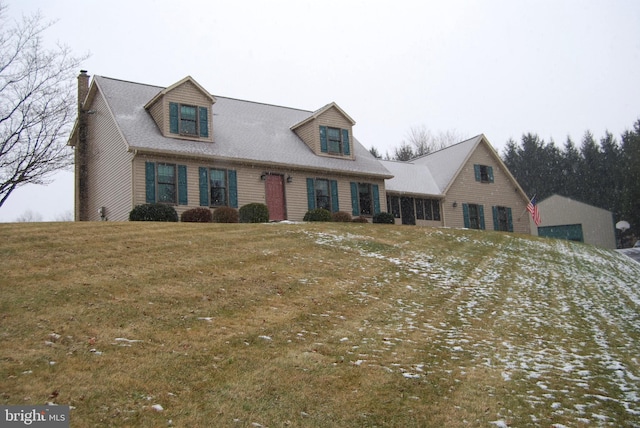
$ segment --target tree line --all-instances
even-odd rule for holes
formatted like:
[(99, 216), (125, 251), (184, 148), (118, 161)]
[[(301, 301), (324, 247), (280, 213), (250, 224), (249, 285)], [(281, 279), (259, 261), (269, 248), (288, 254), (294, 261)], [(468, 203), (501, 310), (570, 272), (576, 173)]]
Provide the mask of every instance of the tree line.
[(618, 141), (612, 133), (607, 132), (597, 141), (593, 134), (587, 130), (578, 146), (569, 136), (561, 149), (557, 147), (553, 141), (547, 143), (534, 133), (523, 134), (520, 142), (509, 140), (502, 155), (503, 161), (530, 198), (534, 196), (540, 201), (554, 194), (558, 194), (582, 202), (611, 211), (615, 222), (624, 220), (630, 223), (631, 229), (625, 235), (640, 237), (640, 118), (634, 124), (631, 130), (625, 131)]

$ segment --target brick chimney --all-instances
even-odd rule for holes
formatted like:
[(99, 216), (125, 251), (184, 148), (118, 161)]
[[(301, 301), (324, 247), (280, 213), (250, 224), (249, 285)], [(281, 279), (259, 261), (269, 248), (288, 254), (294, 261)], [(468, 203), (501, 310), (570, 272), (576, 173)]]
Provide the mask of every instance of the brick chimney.
[(75, 149), (75, 221), (84, 221), (89, 220), (88, 215), (88, 189), (87, 184), (88, 176), (87, 153), (87, 116), (83, 104), (87, 96), (89, 89), (89, 76), (86, 70), (81, 70), (77, 78), (78, 80), (78, 140)]
[(80, 70), (80, 73), (77, 78), (78, 80), (78, 106), (79, 114), (82, 107), (82, 104), (86, 98), (89, 88), (89, 75), (87, 74), (87, 70)]

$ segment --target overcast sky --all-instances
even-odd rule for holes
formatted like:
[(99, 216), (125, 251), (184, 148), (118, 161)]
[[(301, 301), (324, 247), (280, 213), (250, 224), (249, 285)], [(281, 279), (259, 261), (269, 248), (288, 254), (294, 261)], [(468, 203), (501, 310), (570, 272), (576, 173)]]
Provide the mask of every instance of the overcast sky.
[[(519, 140), (523, 133), (534, 132), (546, 141), (554, 140), (560, 147), (569, 135), (578, 144), (587, 129), (599, 139), (607, 129), (617, 137), (640, 118), (640, 0), (437, 1), (273, 0), (196, 1), (134, 0), (0, 0), (8, 6), (7, 15), (14, 18), (40, 10), (46, 18), (58, 20), (45, 34), (47, 41), (67, 44), (76, 54), (91, 53), (83, 68), (92, 74), (167, 87), (189, 74), (212, 94), (314, 111), (333, 100), (355, 120), (354, 135), (366, 148), (376, 147), (383, 155), (399, 145), (411, 127), (425, 126), (433, 132), (452, 131), (467, 138), (483, 133), (501, 154), (508, 139)], [(27, 186), (14, 192), (0, 210), (0, 221), (13, 221), (28, 210), (41, 215), (44, 220), (54, 220), (73, 210), (73, 173), (59, 173), (50, 186)]]

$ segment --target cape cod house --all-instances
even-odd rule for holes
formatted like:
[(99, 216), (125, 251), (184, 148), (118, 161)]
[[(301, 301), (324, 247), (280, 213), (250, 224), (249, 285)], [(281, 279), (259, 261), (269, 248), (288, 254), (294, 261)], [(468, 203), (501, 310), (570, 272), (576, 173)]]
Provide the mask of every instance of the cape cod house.
[(392, 178), (390, 172), (359, 143), (353, 134), (354, 120), (335, 103), (331, 103), (314, 112), (214, 96), (189, 76), (166, 88), (96, 76), (91, 81), (85, 70), (78, 77), (78, 117), (68, 143), (75, 148), (75, 220), (127, 220), (129, 212), (138, 204), (162, 202), (174, 205), (179, 214), (190, 208), (228, 206), (237, 208), (249, 203), (258, 202), (268, 205), (271, 220), (301, 220), (309, 209), (322, 207), (334, 211), (346, 211), (355, 216), (372, 216), (386, 207), (385, 179)]
[(75, 148), (75, 220), (101, 220), (124, 221), (136, 205), (161, 202), (173, 205), (179, 214), (190, 208), (230, 206), (236, 208), (255, 202), (267, 204), (271, 221), (302, 220), (308, 209), (321, 208), (369, 217), (380, 211), (393, 212), (397, 223), (499, 230), (530, 233), (529, 223), (524, 210), (528, 201), (524, 193), (485, 137), (481, 135), (410, 162), (379, 161), (353, 137), (354, 120), (334, 102), (313, 112), (212, 95), (189, 76), (166, 88), (99, 76), (90, 80), (85, 70), (78, 77), (78, 117), (68, 143)]
[(393, 213), (397, 224), (411, 224), (506, 231), (530, 234), (530, 225), (526, 208), (528, 201), (526, 194), (514, 178), (484, 135), (480, 135), (408, 162), (380, 161), (395, 176), (386, 182), (388, 212)]

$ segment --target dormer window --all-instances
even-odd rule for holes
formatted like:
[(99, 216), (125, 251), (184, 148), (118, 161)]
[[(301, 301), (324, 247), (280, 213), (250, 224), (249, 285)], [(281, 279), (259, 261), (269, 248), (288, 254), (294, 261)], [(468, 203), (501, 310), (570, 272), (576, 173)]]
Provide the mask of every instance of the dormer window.
[(197, 111), (196, 106), (180, 105), (180, 117), (179, 130), (181, 134), (194, 135), (198, 135), (197, 124)]
[(328, 128), (327, 131), (328, 137), (327, 135), (328, 141), (328, 152), (331, 154), (342, 154), (342, 141), (340, 129), (336, 128)]
[(209, 110), (205, 107), (175, 103), (169, 103), (170, 109), (170, 133), (186, 136), (199, 137), (208, 138), (208, 122)]
[(321, 152), (332, 155), (345, 156), (350, 156), (349, 130), (324, 126), (320, 126), (320, 132)]

